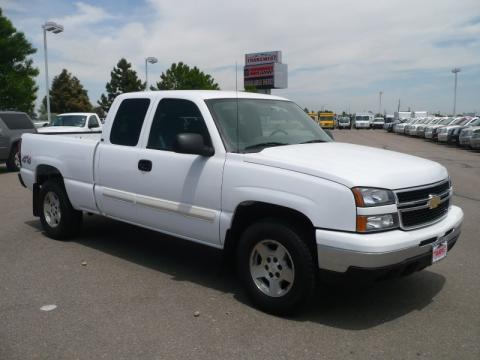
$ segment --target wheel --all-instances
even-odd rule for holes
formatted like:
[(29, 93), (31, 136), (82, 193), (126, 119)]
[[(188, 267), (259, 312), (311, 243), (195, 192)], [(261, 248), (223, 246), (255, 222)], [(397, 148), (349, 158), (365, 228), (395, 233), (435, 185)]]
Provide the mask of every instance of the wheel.
[(40, 219), (44, 230), (48, 236), (54, 239), (61, 240), (67, 239), (72, 237), (78, 233), (80, 229), (82, 220), (82, 212), (74, 209), (69, 200), (63, 184), (58, 181), (49, 180), (41, 186), (40, 195)]
[(19, 148), (18, 143), (12, 147), (9, 157), (6, 162), (6, 166), (9, 171), (19, 172), (21, 166)]
[(270, 313), (283, 315), (288, 314), (300, 309), (302, 304), (310, 297), (315, 287), (315, 264), (313, 255), (302, 237), (300, 232), (291, 227), (282, 224), (274, 220), (263, 220), (248, 227), (242, 235), (237, 250), (237, 267), (239, 276), (247, 293), (255, 305), (262, 310)]

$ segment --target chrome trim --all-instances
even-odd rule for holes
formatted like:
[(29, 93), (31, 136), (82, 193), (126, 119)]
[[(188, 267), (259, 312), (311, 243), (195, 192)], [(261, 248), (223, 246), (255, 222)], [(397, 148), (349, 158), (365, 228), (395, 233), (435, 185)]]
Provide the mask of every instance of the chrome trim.
[(436, 186), (449, 181), (451, 179), (447, 178), (446, 179), (433, 183), (425, 185), (417, 186), (418, 187), (403, 188), (395, 190), (392, 191), (395, 193), (400, 193), (412, 191), (419, 190)]
[[(399, 212), (402, 213), (418, 210), (422, 209), (429, 208), (428, 204), (423, 205), (414, 207), (413, 207), (402, 209), (398, 209)], [(446, 201), (450, 199), (452, 197), (450, 196), (449, 196), (442, 199), (441, 200), (439, 204), (441, 204)]]
[(449, 189), (438, 196), (442, 197), (446, 194), (448, 195), (441, 200), (440, 204), (448, 200), (452, 197), (453, 191), (450, 178), (448, 178), (434, 183), (408, 188), (404, 188), (397, 190), (393, 191), (395, 197), (396, 203), (398, 210), (398, 216), (399, 228), (403, 230), (410, 230), (417, 229), (429, 226), (438, 222), (442, 220), (447, 216), (451, 206), (451, 203), (445, 214), (438, 218), (429, 222), (423, 223), (413, 226), (406, 226), (403, 224), (402, 213), (428, 208), (428, 204), (423, 205), (414, 207), (409, 207), (405, 208), (404, 206), (410, 204), (414, 204), (423, 202), (427, 202), (429, 199), (416, 200), (414, 201), (400, 203), (397, 194), (402, 193), (426, 189), (438, 186), (447, 183), (450, 185)]
[[(424, 198), (424, 199), (407, 202), (400, 203), (399, 202), (397, 206), (399, 210), (410, 206), (413, 205), (424, 202), (427, 202), (431, 199), (427, 198)], [(452, 188), (449, 188), (448, 190), (443, 193), (436, 195), (443, 199), (451, 198), (452, 194)]]

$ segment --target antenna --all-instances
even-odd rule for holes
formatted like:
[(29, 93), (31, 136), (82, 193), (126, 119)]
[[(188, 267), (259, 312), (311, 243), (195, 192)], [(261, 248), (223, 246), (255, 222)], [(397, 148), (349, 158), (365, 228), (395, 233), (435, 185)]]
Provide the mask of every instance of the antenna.
[(237, 67), (237, 62), (235, 62), (235, 82), (236, 102), (236, 137), (237, 153), (239, 153), (239, 112), (238, 93), (238, 77), (237, 72), (238, 74)]

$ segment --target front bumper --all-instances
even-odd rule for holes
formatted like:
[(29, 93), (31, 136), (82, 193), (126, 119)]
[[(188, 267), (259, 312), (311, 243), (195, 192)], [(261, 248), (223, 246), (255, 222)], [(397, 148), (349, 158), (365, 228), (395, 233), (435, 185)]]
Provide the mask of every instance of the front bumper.
[(316, 229), (316, 236), (318, 263), (320, 269), (344, 273), (351, 268), (373, 269), (395, 265), (416, 257), (427, 256), (432, 252), (432, 243), (445, 240), (452, 244), (458, 239), (463, 218), (463, 211), (458, 207), (452, 206), (444, 219), (427, 227), (409, 231), (397, 230), (368, 234), (350, 233), (346, 232)]
[(459, 142), (461, 146), (468, 146), (470, 145), (470, 141), (471, 137), (469, 136), (464, 136), (466, 137), (461, 137), (459, 138)]
[(472, 137), (470, 141), (470, 146), (475, 149), (476, 149), (480, 148), (480, 138), (474, 138)]
[(439, 142), (448, 142), (449, 138), (448, 134), (446, 133), (440, 133), (437, 138)]

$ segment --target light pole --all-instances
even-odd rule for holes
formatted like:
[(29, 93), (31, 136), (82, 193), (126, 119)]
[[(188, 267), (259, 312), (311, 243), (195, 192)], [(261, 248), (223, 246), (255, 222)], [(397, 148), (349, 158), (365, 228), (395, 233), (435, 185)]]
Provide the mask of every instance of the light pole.
[(453, 112), (453, 116), (457, 115), (456, 114), (456, 106), (457, 88), (457, 74), (462, 70), (459, 68), (454, 68), (450, 71), (454, 74), (455, 78), (454, 83), (454, 99)]
[(58, 24), (54, 22), (49, 21), (42, 25), (44, 38), (44, 45), (45, 67), (45, 75), (46, 89), (47, 111), (47, 115), (48, 121), (50, 124), (51, 118), (50, 108), (49, 89), (48, 65), (47, 46), (47, 40), (46, 33), (51, 31), (55, 34), (61, 33), (64, 29), (63, 26)]
[(381, 90), (379, 93), (379, 105), (378, 114), (381, 114), (381, 108), (382, 100), (382, 96), (383, 92)]
[(157, 63), (158, 61), (159, 60), (155, 57), (147, 57), (145, 60), (145, 66), (146, 84), (146, 90), (148, 90), (148, 63), (153, 64)]

